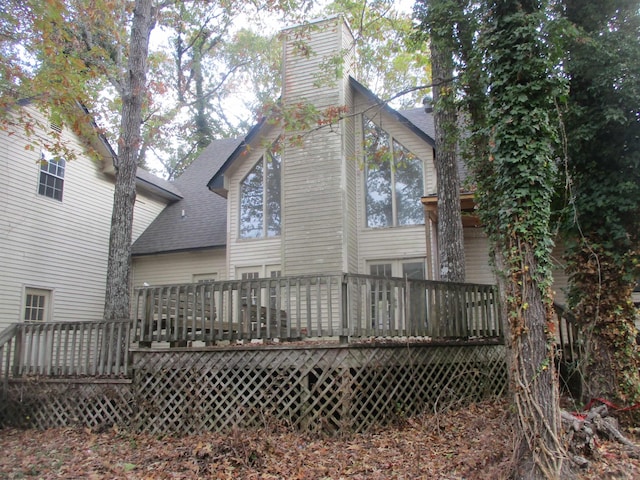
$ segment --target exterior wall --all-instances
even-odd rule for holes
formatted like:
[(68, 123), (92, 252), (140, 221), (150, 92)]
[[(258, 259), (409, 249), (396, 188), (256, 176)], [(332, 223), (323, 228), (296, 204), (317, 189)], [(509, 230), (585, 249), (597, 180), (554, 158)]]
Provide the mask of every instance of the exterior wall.
[[(271, 145), (277, 138), (278, 133), (268, 131), (253, 147), (249, 149), (247, 154), (233, 169), (229, 169), (225, 174), (228, 178), (229, 187), (227, 201), (227, 223), (228, 227), (227, 238), (227, 262), (224, 269), (229, 279), (237, 279), (238, 269), (268, 265), (282, 265), (282, 237), (277, 237), (250, 239), (241, 239), (239, 222), (240, 202), (240, 183), (252, 169), (265, 152), (265, 146)], [(282, 175), (285, 176), (286, 168), (286, 152), (282, 152)], [(284, 205), (281, 212), (282, 223), (282, 229), (284, 229)]]
[(554, 283), (552, 288), (555, 293), (555, 301), (562, 305), (567, 305), (567, 300), (566, 291), (568, 284), (568, 277), (565, 271), (565, 263), (563, 258), (565, 251), (564, 247), (561, 243), (557, 243), (552, 252), (553, 270)]
[[(366, 226), (365, 185), (365, 173), (363, 168), (362, 127), (362, 115), (357, 115), (355, 122), (355, 157), (350, 160), (356, 167), (355, 189), (357, 201), (357, 214), (356, 221), (358, 240), (359, 273), (368, 274), (366, 263), (373, 260), (412, 259), (422, 258), (426, 260), (427, 251), (425, 237), (425, 224), (382, 228), (370, 228)], [(401, 143), (405, 147), (423, 161), (424, 169), (424, 184), (425, 192), (429, 192), (435, 189), (435, 171), (433, 161), (433, 149), (425, 142), (381, 108), (369, 109), (370, 105), (365, 98), (358, 94), (356, 98), (356, 109), (361, 112), (367, 110), (367, 116)], [(420, 202), (419, 197), (415, 202)]]
[(488, 284), (496, 284), (496, 279), (491, 266), (489, 264), (489, 245), (488, 240), (482, 229), (473, 227), (469, 228), (464, 228), (464, 246), (466, 273), (465, 281), (469, 283)]
[[(311, 273), (323, 273), (343, 271), (350, 264), (348, 248), (353, 252), (354, 244), (350, 242), (349, 232), (346, 228), (349, 210), (348, 187), (345, 180), (346, 156), (344, 140), (345, 124), (341, 123), (330, 128), (322, 128), (304, 135), (303, 145), (290, 147), (285, 151), (283, 173), (283, 243), (284, 249), (283, 274), (297, 275)], [(344, 105), (347, 100), (348, 76), (351, 71), (349, 58), (344, 68), (342, 77), (334, 80), (333, 84), (314, 85), (317, 75), (323, 72), (322, 62), (330, 59), (341, 52), (344, 45), (351, 45), (353, 41), (350, 31), (341, 18), (338, 17), (312, 25), (313, 33), (308, 45), (313, 53), (308, 57), (296, 51), (295, 42), (285, 40), (283, 98), (286, 103), (304, 101), (309, 102), (319, 109), (334, 106)]]
[(227, 279), (226, 264), (226, 249), (213, 249), (206, 250), (134, 257), (133, 262), (133, 287), (141, 287), (145, 283), (152, 285), (157, 285), (181, 283), (191, 283), (204, 276), (215, 275), (216, 280)]
[[(349, 115), (342, 121), (343, 134), (343, 159), (342, 166), (345, 185), (343, 188), (344, 196), (343, 232), (345, 232), (343, 240), (343, 249), (345, 256), (342, 271), (347, 272), (358, 272), (358, 210), (357, 191), (355, 187), (357, 183), (358, 163), (356, 159), (358, 140), (356, 126), (359, 118)], [(346, 61), (351, 64), (354, 60), (354, 46), (352, 37), (344, 34), (342, 48), (346, 53)], [(350, 88), (345, 88), (343, 104), (347, 106), (349, 112), (353, 112), (355, 103), (355, 92)]]
[[(481, 228), (465, 228), (464, 231), (466, 274), (466, 281), (470, 283), (492, 284), (496, 284), (496, 279), (489, 262), (489, 244), (486, 236)], [(568, 278), (564, 270), (565, 268), (563, 257), (564, 253), (564, 246), (560, 243), (554, 247), (552, 252), (553, 270), (553, 276), (554, 280), (552, 288), (555, 293), (555, 301), (562, 305), (566, 304), (566, 290), (568, 283)]]
[[(25, 288), (37, 288), (52, 291), (48, 319), (57, 321), (90, 320), (101, 319), (104, 305), (105, 280), (114, 178), (102, 172), (101, 165), (85, 156), (81, 142), (70, 133), (63, 131), (63, 138), (77, 154), (77, 159), (66, 162), (62, 202), (38, 194), (40, 150), (31, 151), (24, 147), (30, 143), (21, 129), (10, 135), (6, 132), (0, 133), (0, 330), (10, 323), (21, 321), (24, 314)], [(164, 206), (164, 201), (140, 194), (142, 208), (136, 210), (134, 229), (139, 233), (148, 225), (150, 218)], [(40, 137), (45, 140), (44, 134), (40, 132)]]

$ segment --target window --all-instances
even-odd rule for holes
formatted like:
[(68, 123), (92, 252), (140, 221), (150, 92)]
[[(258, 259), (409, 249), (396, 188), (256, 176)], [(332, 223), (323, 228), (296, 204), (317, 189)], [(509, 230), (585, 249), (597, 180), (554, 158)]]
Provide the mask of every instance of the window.
[(26, 288), (25, 291), (25, 304), (23, 320), (26, 321), (44, 321), (48, 320), (48, 312), (51, 296), (51, 292), (49, 290)]
[(392, 277), (392, 265), (389, 263), (385, 263), (383, 264), (374, 264), (370, 265), (370, 274), (374, 276), (385, 277)]
[(423, 162), (396, 140), (369, 119), (363, 116), (366, 192), (366, 218), (368, 227), (385, 227), (420, 224), (425, 221), (420, 199), (424, 192), (423, 171)]
[(426, 273), (425, 265), (424, 261), (416, 262), (408, 262), (402, 263), (402, 278), (424, 280), (426, 277), (425, 273)]
[(281, 157), (276, 148), (277, 141), (272, 148), (263, 155), (257, 163), (242, 181), (240, 187), (240, 238), (262, 238), (279, 236), (281, 232)]
[(49, 154), (43, 151), (40, 163), (40, 171), (38, 191), (39, 194), (59, 201), (62, 201), (64, 178), (66, 163), (64, 159), (55, 159)]
[(368, 263), (369, 271), (370, 275), (387, 278), (394, 277), (422, 280), (426, 278), (425, 260), (421, 258), (415, 258), (411, 259), (401, 259), (377, 261)]
[[(378, 261), (369, 264), (370, 275), (381, 277), (399, 277), (411, 280), (424, 280), (426, 271), (424, 259), (399, 259), (395, 260)], [(376, 282), (371, 292), (371, 312), (372, 326), (380, 328), (385, 325), (387, 321), (393, 317), (393, 313), (397, 307), (397, 292), (393, 293), (385, 288), (384, 282)], [(417, 322), (424, 318), (426, 323), (426, 293), (423, 285), (410, 282), (408, 294), (411, 302), (408, 306), (410, 318)]]

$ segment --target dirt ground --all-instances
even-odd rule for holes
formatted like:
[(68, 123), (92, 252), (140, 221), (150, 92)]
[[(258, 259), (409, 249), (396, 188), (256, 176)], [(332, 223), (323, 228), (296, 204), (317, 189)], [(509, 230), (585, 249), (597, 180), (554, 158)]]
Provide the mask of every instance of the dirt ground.
[[(234, 431), (225, 435), (211, 433), (186, 437), (156, 437), (130, 433), (113, 427), (100, 432), (77, 428), (56, 429), (44, 431), (7, 429), (0, 430), (0, 479), (36, 478), (41, 479), (190, 479), (199, 478), (222, 479), (466, 479), (504, 479), (510, 463), (513, 443), (508, 406), (503, 400), (472, 405), (461, 409), (402, 420), (396, 425), (368, 433), (338, 437), (322, 437), (293, 433), (277, 426), (255, 431)], [(620, 444), (601, 440), (597, 449), (598, 459), (591, 459), (591, 466), (578, 474), (579, 479), (640, 479), (640, 460), (628, 458)], [(636, 442), (638, 438), (633, 430), (623, 432)]]

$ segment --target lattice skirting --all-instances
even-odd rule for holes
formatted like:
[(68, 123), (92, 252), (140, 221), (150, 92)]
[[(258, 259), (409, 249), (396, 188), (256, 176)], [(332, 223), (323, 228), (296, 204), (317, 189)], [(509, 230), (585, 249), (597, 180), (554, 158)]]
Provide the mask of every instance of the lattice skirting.
[(225, 350), (177, 351), (140, 351), (134, 353), (134, 401), (137, 412), (132, 422), (133, 429), (154, 434), (186, 434), (212, 430), (223, 431), (235, 427), (243, 428), (277, 424), (313, 431), (359, 431), (432, 408), (445, 408), (454, 403), (471, 401), (504, 394), (507, 387), (507, 377), (504, 347), (495, 345), (446, 345), (375, 345), (323, 347), (230, 348)]
[(0, 426), (11, 426), (42, 429), (69, 426), (103, 427), (116, 424), (122, 426), (128, 425), (134, 413), (132, 385), (130, 381), (106, 381), (98, 379), (68, 380), (48, 380), (26, 379), (24, 380), (11, 380), (8, 385), (8, 389), (3, 389), (0, 399)]

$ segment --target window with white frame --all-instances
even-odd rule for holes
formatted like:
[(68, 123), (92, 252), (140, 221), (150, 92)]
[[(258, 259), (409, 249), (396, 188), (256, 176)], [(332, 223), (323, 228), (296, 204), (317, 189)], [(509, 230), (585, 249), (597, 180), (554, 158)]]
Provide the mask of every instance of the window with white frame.
[(41, 155), (38, 190), (39, 194), (62, 202), (66, 163), (64, 159), (58, 158), (54, 158), (47, 152), (43, 151)]
[[(409, 259), (380, 260), (368, 262), (369, 271), (370, 275), (387, 278), (392, 277), (399, 277), (411, 280), (422, 280), (426, 278), (425, 260), (421, 258)], [(391, 294), (391, 290), (387, 290), (377, 281), (371, 292), (371, 318), (373, 327), (382, 326), (393, 317), (392, 313), (397, 306), (397, 296)], [(424, 287), (419, 284), (411, 283), (410, 290), (411, 305), (409, 305), (410, 314), (413, 321), (421, 321), (426, 319), (426, 313), (425, 304), (426, 300)]]
[(413, 279), (426, 279), (425, 259), (421, 258), (413, 258), (411, 259), (401, 259), (379, 260), (368, 262), (369, 272), (370, 275), (389, 278), (390, 277), (395, 277)]
[(49, 315), (51, 299), (51, 291), (49, 290), (32, 288), (25, 288), (25, 296), (23, 321), (46, 321), (49, 319)]
[(365, 184), (366, 225), (371, 228), (413, 225), (424, 223), (424, 215), (420, 200), (424, 193), (423, 164), (422, 160), (412, 153), (398, 141), (368, 118), (363, 116)]
[(278, 149), (277, 141), (265, 153), (240, 183), (240, 207), (239, 236), (244, 239), (274, 237), (281, 234), (281, 156)]

